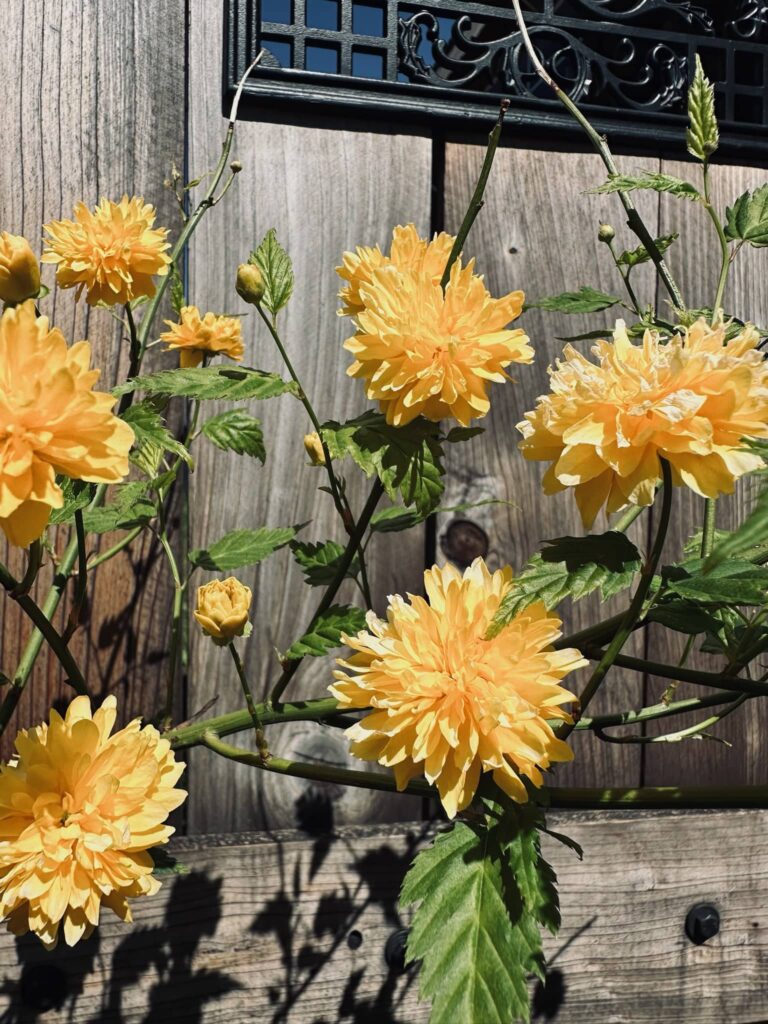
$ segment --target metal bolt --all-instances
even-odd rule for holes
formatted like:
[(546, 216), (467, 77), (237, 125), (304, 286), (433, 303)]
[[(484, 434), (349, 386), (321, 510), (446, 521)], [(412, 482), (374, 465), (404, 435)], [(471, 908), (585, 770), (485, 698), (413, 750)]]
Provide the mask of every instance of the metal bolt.
[(392, 933), (388, 938), (385, 945), (384, 956), (386, 962), (391, 971), (398, 973), (404, 973), (406, 969), (405, 959), (407, 942), (409, 931), (408, 929), (401, 929)]
[(483, 529), (471, 520), (463, 519), (453, 519), (440, 539), (441, 548), (444, 554), (459, 568), (466, 568), (478, 557), (486, 557), (489, 547), (489, 538)]
[(690, 941), (697, 945), (701, 945), (719, 933), (720, 925), (720, 916), (718, 911), (712, 904), (696, 904), (688, 912), (685, 922), (685, 932)]

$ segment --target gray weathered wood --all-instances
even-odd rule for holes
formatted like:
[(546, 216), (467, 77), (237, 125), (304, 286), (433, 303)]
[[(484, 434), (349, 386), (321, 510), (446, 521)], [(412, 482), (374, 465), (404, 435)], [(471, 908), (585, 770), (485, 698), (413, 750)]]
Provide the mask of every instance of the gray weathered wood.
[[(189, 873), (166, 878), (160, 894), (134, 903), (135, 925), (127, 927), (105, 912), (102, 925), (88, 942), (47, 953), (35, 938), (0, 938), (1, 1008), (9, 1020), (34, 1020), (34, 1003), (60, 991), (60, 1003), (42, 1018), (49, 1024), (168, 1022), (211, 1024), (251, 1019), (286, 1024), (373, 1020), (388, 1024), (415, 1024), (428, 1019), (428, 1008), (418, 1000), (416, 972), (398, 975), (389, 970), (382, 953), (388, 936), (407, 924), (395, 905), (402, 877), (418, 847), (428, 840), (428, 826), (419, 824), (340, 829), (333, 837), (295, 833), (247, 834), (176, 840), (170, 848)], [(557, 842), (545, 838), (545, 852), (559, 875), (563, 920), (560, 936), (545, 941), (550, 968), (546, 991), (533, 990), (540, 1019), (556, 1019), (559, 1024), (750, 1024), (764, 1019), (768, 998), (768, 904), (765, 899), (768, 873), (763, 852), (768, 812), (752, 810), (717, 812), (552, 812), (550, 826), (576, 839), (584, 848), (584, 862)], [(716, 905), (721, 917), (720, 933), (702, 946), (692, 945), (682, 930), (688, 909), (700, 901)]]

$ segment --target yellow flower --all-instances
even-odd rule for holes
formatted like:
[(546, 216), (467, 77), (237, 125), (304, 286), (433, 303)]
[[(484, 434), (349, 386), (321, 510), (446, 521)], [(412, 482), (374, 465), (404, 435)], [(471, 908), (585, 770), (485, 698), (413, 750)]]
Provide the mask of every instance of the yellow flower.
[(336, 682), (330, 689), (343, 707), (375, 709), (348, 730), (352, 754), (393, 768), (398, 788), (403, 789), (411, 778), (421, 773), (436, 786), (450, 818), (471, 802), (482, 772), (492, 772), (494, 780), (514, 801), (526, 802), (527, 792), (521, 774), (538, 786), (544, 781), (539, 769), (573, 757), (568, 745), (556, 737), (546, 719), (572, 720), (561, 706), (575, 698), (557, 684), (568, 673), (587, 664), (576, 649), (554, 651), (551, 645), (560, 635), (560, 620), (538, 602), (522, 611), (490, 641), (485, 635), (504, 595), (513, 584), (511, 568), (490, 573), (480, 557), (462, 574), (453, 566), (428, 570), (424, 576), (429, 605), (421, 596), (391, 597), (386, 622), (369, 613), (368, 630), (343, 639), (356, 653), (337, 663), (351, 672), (335, 671)]
[(550, 368), (551, 392), (539, 398), (537, 406), (518, 427), (524, 438), (519, 447), (527, 459), (552, 462), (544, 478), (544, 491), (551, 494), (572, 486), (585, 527), (590, 527), (603, 504), (609, 514), (627, 504), (650, 505), (661, 476), (660, 456), (669, 461), (675, 485), (684, 484), (707, 498), (733, 492), (735, 479), (763, 465), (761, 458), (744, 447), (743, 438), (768, 438), (768, 366), (757, 346), (760, 336), (748, 325), (735, 337), (725, 342), (725, 326), (711, 327), (701, 318), (682, 335), (664, 342), (657, 332), (647, 331), (640, 346), (630, 343), (623, 320), (617, 322), (613, 342), (601, 340), (592, 348), (597, 364), (568, 346), (554, 370)]
[(74, 212), (75, 220), (52, 221), (43, 227), (49, 235), (41, 262), (57, 265), (56, 282), (62, 288), (76, 287), (78, 299), (84, 287), (88, 304), (95, 305), (100, 302), (110, 305), (125, 304), (137, 297), (155, 295), (153, 276), (166, 276), (171, 260), (167, 253), (167, 228), (153, 228), (156, 210), (141, 198), (124, 195), (118, 204), (103, 198), (92, 213), (82, 202), (77, 204)]
[(161, 340), (167, 342), (170, 349), (180, 349), (180, 367), (193, 367), (202, 363), (204, 355), (221, 354), (239, 362), (244, 355), (240, 319), (235, 317), (218, 316), (209, 311), (202, 318), (196, 306), (186, 306), (180, 310), (180, 322), (164, 321), (171, 329), (161, 335)]
[(365, 379), (367, 398), (378, 401), (389, 425), (402, 426), (421, 415), (433, 421), (454, 417), (462, 425), (487, 414), (491, 405), (487, 396), (489, 382), (509, 379), (504, 370), (511, 362), (530, 362), (534, 354), (523, 331), (504, 328), (521, 313), (524, 295), (518, 291), (494, 300), (475, 271), (472, 259), (463, 269), (459, 259), (453, 264), (445, 295), (439, 285), (453, 238), (442, 235), (429, 244), (417, 238), (413, 226), (396, 229), (393, 249), (399, 260), (383, 257), (378, 250), (358, 250), (358, 254), (345, 254), (345, 265), (338, 270), (351, 284), (340, 292), (347, 312), (353, 312), (357, 333), (343, 344), (356, 357), (347, 375)]
[(326, 464), (325, 454), (320, 436), (317, 432), (312, 432), (304, 436), (304, 446), (313, 466), (322, 466)]
[(128, 474), (128, 453), (135, 437), (131, 427), (111, 413), (116, 399), (110, 394), (92, 390), (100, 371), (90, 369), (90, 345), (85, 340), (68, 347), (59, 329), (50, 329), (47, 317), (35, 317), (34, 301), (6, 309), (0, 321), (0, 527), (12, 544), (25, 547), (38, 537), (48, 521), (52, 509), (62, 507), (64, 495), (55, 481), (55, 473), (84, 481), (114, 483)]
[(0, 913), (16, 936), (33, 930), (48, 949), (56, 945), (60, 927), (69, 946), (88, 936), (99, 921), (100, 905), (105, 905), (126, 922), (132, 919), (127, 899), (156, 892), (161, 885), (152, 875), (153, 861), (148, 849), (165, 842), (175, 829), (163, 824), (169, 813), (182, 803), (187, 793), (174, 787), (185, 766), (176, 762), (169, 744), (152, 725), (142, 728), (139, 718), (111, 736), (116, 717), (116, 699), (110, 695), (92, 715), (88, 697), (82, 696), (71, 702), (64, 718), (51, 709), (49, 722), (19, 733), (16, 739), (17, 760), (0, 767)]
[(218, 646), (225, 646), (236, 637), (244, 635), (247, 626), (252, 594), (251, 590), (234, 577), (230, 577), (222, 581), (214, 580), (197, 588), (197, 608), (192, 613), (205, 634), (211, 637)]
[(38, 262), (28, 242), (24, 237), (2, 232), (0, 236), (0, 300), (6, 303), (15, 304), (37, 295), (40, 289), (40, 274)]

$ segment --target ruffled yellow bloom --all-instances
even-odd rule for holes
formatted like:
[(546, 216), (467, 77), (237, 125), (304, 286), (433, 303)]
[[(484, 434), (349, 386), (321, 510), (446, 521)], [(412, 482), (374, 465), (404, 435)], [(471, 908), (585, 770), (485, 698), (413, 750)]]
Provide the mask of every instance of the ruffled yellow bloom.
[(169, 349), (180, 349), (180, 367), (196, 367), (202, 362), (205, 355), (222, 354), (235, 361), (240, 361), (244, 355), (240, 319), (235, 317), (218, 316), (208, 311), (202, 318), (196, 306), (186, 306), (180, 310), (180, 322), (164, 321), (171, 329), (160, 336), (162, 340), (168, 343)]
[(41, 260), (45, 264), (56, 264), (56, 283), (63, 288), (76, 287), (78, 298), (85, 287), (88, 305), (95, 305), (100, 302), (110, 305), (124, 304), (138, 297), (155, 295), (154, 276), (166, 276), (171, 259), (168, 254), (167, 228), (154, 228), (156, 210), (141, 198), (124, 195), (118, 204), (103, 198), (92, 212), (82, 202), (75, 205), (74, 220), (53, 221), (43, 226), (49, 236)]
[(244, 634), (247, 625), (252, 595), (251, 589), (234, 577), (230, 577), (224, 580), (214, 580), (197, 588), (197, 608), (192, 613), (205, 634), (211, 637), (217, 645), (224, 646), (236, 637)]
[(16, 936), (33, 930), (48, 948), (55, 946), (61, 928), (68, 946), (89, 935), (99, 921), (100, 905), (105, 905), (126, 922), (131, 920), (129, 898), (155, 893), (161, 885), (151, 874), (154, 864), (148, 850), (167, 841), (174, 829), (163, 824), (169, 813), (182, 803), (187, 793), (174, 787), (185, 766), (176, 762), (169, 743), (151, 726), (141, 727), (139, 718), (111, 736), (116, 717), (116, 699), (111, 695), (93, 715), (87, 696), (72, 701), (64, 718), (52, 709), (49, 722), (19, 733), (15, 742), (18, 757), (14, 763), (0, 766), (0, 912)]
[(518, 291), (494, 300), (475, 271), (472, 259), (463, 269), (459, 259), (453, 264), (445, 295), (439, 284), (453, 239), (443, 234), (430, 243), (418, 239), (412, 226), (396, 229), (393, 250), (397, 257), (384, 258), (378, 250), (358, 250), (357, 255), (347, 253), (340, 272), (350, 283), (341, 293), (344, 310), (352, 313), (358, 333), (343, 344), (356, 357), (347, 374), (365, 380), (367, 397), (378, 402), (389, 424), (401, 427), (421, 415), (433, 421), (453, 418), (465, 425), (489, 412), (488, 383), (510, 379), (503, 369), (513, 362), (530, 363), (534, 354), (523, 331), (504, 328), (521, 313), (524, 295)]
[(28, 242), (24, 237), (2, 232), (0, 236), (0, 301), (15, 304), (37, 295), (40, 289), (40, 274), (38, 262)]
[(135, 437), (131, 427), (111, 413), (116, 400), (111, 394), (92, 390), (100, 371), (90, 369), (90, 344), (84, 340), (68, 347), (59, 329), (50, 329), (47, 317), (35, 317), (34, 301), (29, 300), (21, 305), (7, 309), (0, 320), (0, 527), (13, 545), (27, 546), (41, 534), (53, 509), (63, 506), (63, 493), (55, 481), (55, 473), (84, 481), (114, 483), (128, 474), (128, 453)]
[(713, 328), (700, 318), (683, 335), (664, 342), (656, 331), (647, 331), (641, 345), (631, 344), (623, 321), (617, 321), (613, 342), (599, 341), (593, 348), (597, 365), (568, 345), (555, 369), (550, 369), (551, 393), (539, 398), (537, 406), (518, 427), (524, 438), (519, 447), (527, 459), (552, 462), (544, 478), (544, 491), (551, 494), (572, 486), (586, 528), (590, 527), (603, 504), (609, 514), (627, 504), (650, 505), (661, 477), (660, 456), (670, 463), (674, 484), (685, 485), (707, 498), (733, 492), (735, 479), (762, 466), (762, 459), (744, 447), (743, 438), (768, 438), (768, 366), (757, 346), (760, 337), (750, 325), (726, 343), (723, 324)]
[(576, 649), (553, 650), (551, 645), (560, 635), (560, 620), (538, 602), (522, 611), (490, 641), (485, 635), (504, 595), (513, 584), (511, 568), (490, 573), (480, 557), (462, 575), (452, 566), (427, 570), (424, 577), (429, 603), (417, 596), (391, 597), (386, 622), (369, 613), (367, 630), (343, 639), (356, 653), (337, 663), (350, 672), (335, 671), (336, 682), (330, 689), (343, 707), (375, 709), (347, 731), (354, 755), (393, 768), (398, 788), (403, 789), (411, 778), (422, 773), (436, 788), (450, 818), (471, 802), (482, 772), (492, 772), (494, 781), (515, 801), (526, 802), (527, 793), (521, 774), (539, 787), (543, 781), (540, 769), (573, 758), (569, 746), (556, 737), (546, 719), (572, 720), (561, 706), (575, 698), (557, 684), (568, 673), (587, 664)]

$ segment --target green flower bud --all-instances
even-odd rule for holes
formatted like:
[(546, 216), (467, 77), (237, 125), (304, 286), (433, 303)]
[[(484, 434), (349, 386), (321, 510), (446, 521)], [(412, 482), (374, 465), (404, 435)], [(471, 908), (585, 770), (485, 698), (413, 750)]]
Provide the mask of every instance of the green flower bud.
[(613, 240), (615, 236), (615, 229), (609, 224), (601, 222), (598, 233), (598, 238), (602, 243), (610, 244)]
[(259, 305), (264, 295), (265, 287), (261, 270), (254, 264), (241, 264), (238, 268), (236, 282), (236, 291), (245, 302), (255, 305)]

